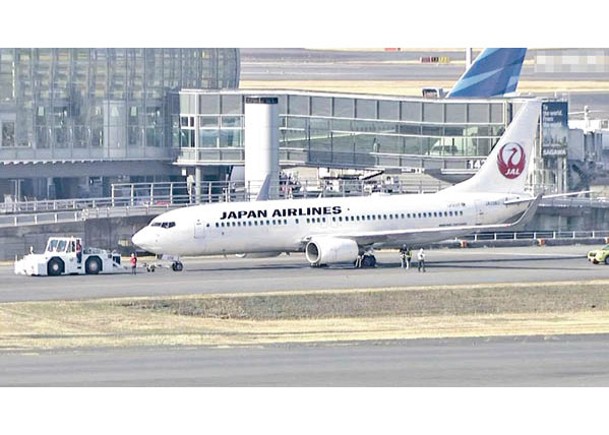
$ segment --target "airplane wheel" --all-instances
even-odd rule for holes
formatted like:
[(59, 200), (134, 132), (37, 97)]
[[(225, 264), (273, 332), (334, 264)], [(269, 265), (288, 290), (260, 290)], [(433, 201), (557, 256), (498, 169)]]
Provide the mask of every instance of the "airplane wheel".
[(376, 260), (375, 256), (371, 255), (367, 255), (363, 257), (362, 262), (362, 267), (368, 268), (372, 268), (376, 266)]
[(183, 269), (183, 265), (181, 262), (177, 261), (172, 264), (172, 270), (178, 272), (182, 271)]

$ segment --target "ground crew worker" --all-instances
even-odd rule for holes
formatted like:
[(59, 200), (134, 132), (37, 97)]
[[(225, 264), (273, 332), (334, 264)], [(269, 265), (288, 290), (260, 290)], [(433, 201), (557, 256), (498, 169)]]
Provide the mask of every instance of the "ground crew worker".
[(400, 255), (401, 263), (401, 268), (406, 269), (408, 269), (407, 264), (407, 255), (408, 249), (406, 245), (402, 245), (402, 246), (399, 251)]
[(82, 246), (79, 239), (76, 242), (76, 248), (75, 246), (77, 262), (79, 264), (83, 263), (82, 262)]
[(130, 261), (131, 265), (131, 268), (132, 274), (136, 274), (137, 261), (137, 257), (136, 257), (134, 252), (133, 254), (132, 252)]
[(412, 251), (410, 247), (408, 247), (406, 253), (406, 268), (407, 270), (410, 268), (412, 257)]
[(418, 253), (417, 257), (418, 263), (418, 271), (420, 272), (422, 267), (423, 272), (425, 272), (425, 254), (423, 248), (421, 248)]
[(359, 252), (356, 258), (355, 264), (355, 268), (362, 268), (362, 263), (363, 255), (360, 253)]

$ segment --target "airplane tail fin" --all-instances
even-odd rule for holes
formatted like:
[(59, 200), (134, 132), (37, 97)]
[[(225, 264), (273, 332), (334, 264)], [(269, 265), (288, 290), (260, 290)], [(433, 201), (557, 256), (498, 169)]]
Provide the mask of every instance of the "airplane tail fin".
[(505, 95), (516, 91), (521, 70), (526, 54), (526, 48), (486, 48), (475, 60), (453, 87), (446, 98), (487, 98)]
[(541, 100), (530, 100), (525, 103), (493, 149), (482, 166), (474, 176), (463, 182), (443, 190), (442, 192), (490, 192), (513, 193), (525, 193), (525, 186), (534, 152), (534, 145), (541, 108)]

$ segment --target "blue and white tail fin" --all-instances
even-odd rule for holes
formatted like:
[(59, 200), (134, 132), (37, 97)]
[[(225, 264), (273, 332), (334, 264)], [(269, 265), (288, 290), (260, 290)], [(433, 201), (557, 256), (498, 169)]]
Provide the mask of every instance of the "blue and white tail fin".
[(516, 91), (521, 70), (526, 54), (526, 48), (486, 48), (476, 59), (460, 78), (445, 98), (488, 98), (506, 95)]
[(524, 194), (527, 179), (533, 159), (535, 140), (541, 108), (541, 100), (527, 100), (489, 155), (483, 165), (474, 176), (463, 182), (441, 191), (441, 193), (466, 192), (493, 192), (511, 194)]

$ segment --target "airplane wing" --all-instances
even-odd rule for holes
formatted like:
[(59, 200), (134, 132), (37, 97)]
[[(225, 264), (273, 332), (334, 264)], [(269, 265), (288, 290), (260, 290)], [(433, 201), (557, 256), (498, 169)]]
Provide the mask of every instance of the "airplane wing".
[(531, 200), (532, 203), (515, 222), (508, 222), (500, 224), (484, 225), (470, 225), (448, 226), (426, 228), (383, 231), (374, 231), (362, 233), (340, 233), (332, 234), (332, 237), (348, 239), (354, 240), (360, 245), (364, 246), (378, 243), (380, 244), (392, 242), (397, 240), (401, 241), (416, 240), (424, 235), (424, 239), (430, 239), (443, 240), (460, 235), (478, 232), (484, 232), (502, 230), (509, 230), (523, 225), (530, 221), (535, 213), (542, 198), (542, 194)]
[[(543, 195), (541, 199), (550, 199), (574, 196), (585, 194), (593, 192), (591, 189), (586, 191), (582, 191), (565, 193), (548, 195)], [(535, 201), (538, 198), (523, 198), (521, 199), (517, 199), (504, 201), (504, 205), (508, 205)]]

